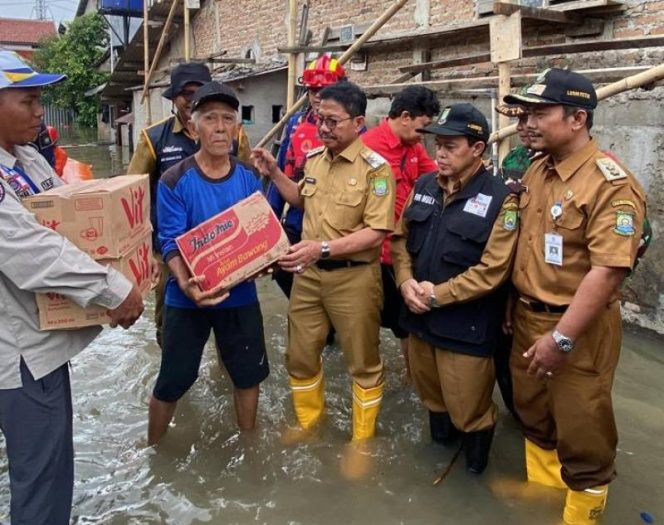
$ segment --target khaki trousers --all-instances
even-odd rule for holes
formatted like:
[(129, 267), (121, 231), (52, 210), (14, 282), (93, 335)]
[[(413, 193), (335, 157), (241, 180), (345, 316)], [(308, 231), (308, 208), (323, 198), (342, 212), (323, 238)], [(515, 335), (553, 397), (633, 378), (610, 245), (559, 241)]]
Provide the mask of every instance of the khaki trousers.
[(562, 466), (562, 479), (572, 490), (579, 491), (609, 483), (615, 476), (614, 462), (616, 453), (617, 433), (612, 406), (611, 391), (622, 339), (622, 326), (619, 303), (615, 301), (604, 310), (592, 325), (577, 342), (564, 369), (552, 378), (541, 380), (526, 374), (529, 362), (521, 355), (540, 338), (551, 333), (562, 314), (536, 313), (518, 301), (514, 314), (514, 339), (510, 365), (513, 377), (515, 407), (523, 424), (525, 437), (545, 450), (556, 450)]
[(411, 334), (409, 338), (409, 351), (408, 355), (412, 379), (417, 392), (424, 405), (432, 412), (448, 412), (455, 427), (464, 432), (474, 432), (494, 427), (498, 409), (491, 399), (496, 376), (492, 357), (478, 357), (437, 348)]
[(301, 274), (295, 274), (289, 307), (288, 342), (286, 361), (288, 373), (296, 379), (310, 379), (321, 371), (321, 356), (331, 324), (335, 328), (350, 373), (356, 383), (365, 390), (383, 383), (383, 364), (379, 354), (379, 330), (382, 305), (382, 285), (379, 265), (376, 263), (327, 271), (320, 270), (315, 266), (309, 267)]

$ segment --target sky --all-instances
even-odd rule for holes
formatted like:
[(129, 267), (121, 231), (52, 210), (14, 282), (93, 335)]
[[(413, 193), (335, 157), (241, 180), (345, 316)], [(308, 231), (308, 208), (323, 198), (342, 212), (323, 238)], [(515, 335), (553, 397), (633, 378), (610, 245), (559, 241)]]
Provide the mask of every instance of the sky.
[[(0, 17), (9, 18), (34, 18), (33, 8), (35, 4), (35, 0), (0, 0)], [(78, 4), (78, 0), (46, 0), (47, 11), (47, 15), (53, 19), (56, 23), (70, 21), (74, 17)]]

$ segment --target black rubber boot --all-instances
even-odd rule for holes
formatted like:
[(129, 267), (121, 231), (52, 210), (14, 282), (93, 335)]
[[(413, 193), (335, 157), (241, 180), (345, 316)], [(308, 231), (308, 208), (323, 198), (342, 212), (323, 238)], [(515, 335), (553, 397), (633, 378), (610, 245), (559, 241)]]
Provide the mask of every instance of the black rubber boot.
[(484, 471), (488, 463), (489, 453), (494, 432), (494, 428), (492, 427), (489, 429), (464, 434), (464, 446), (466, 458), (466, 464), (468, 471), (475, 474), (479, 474)]
[(450, 418), (449, 413), (445, 412), (440, 413), (429, 411), (430, 430), (432, 439), (435, 442), (447, 446), (451, 446), (457, 441), (461, 434), (459, 430), (455, 427)]

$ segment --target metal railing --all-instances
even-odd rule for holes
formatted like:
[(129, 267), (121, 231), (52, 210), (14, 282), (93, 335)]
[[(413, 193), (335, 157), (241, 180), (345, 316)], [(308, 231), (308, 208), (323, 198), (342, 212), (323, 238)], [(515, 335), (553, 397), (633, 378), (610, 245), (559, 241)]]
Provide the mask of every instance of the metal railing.
[(70, 126), (75, 122), (76, 114), (73, 109), (65, 109), (52, 106), (44, 106), (44, 120), (47, 124), (55, 127), (59, 129), (65, 126)]

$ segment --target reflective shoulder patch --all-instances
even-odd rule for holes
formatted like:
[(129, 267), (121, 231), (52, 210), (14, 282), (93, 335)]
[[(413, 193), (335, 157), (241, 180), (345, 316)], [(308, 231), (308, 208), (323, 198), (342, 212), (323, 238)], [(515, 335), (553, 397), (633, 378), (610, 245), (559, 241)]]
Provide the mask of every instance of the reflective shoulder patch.
[(368, 150), (364, 150), (366, 151), (362, 151), (361, 155), (367, 162), (374, 169), (386, 164), (388, 162), (382, 156), (375, 152)]
[(596, 160), (597, 165), (606, 179), (606, 180), (610, 182), (627, 178), (626, 172), (612, 159), (608, 157), (604, 157)]
[(309, 150), (306, 155), (307, 159), (317, 155), (321, 153), (325, 150), (325, 146), (320, 146), (320, 147)]

